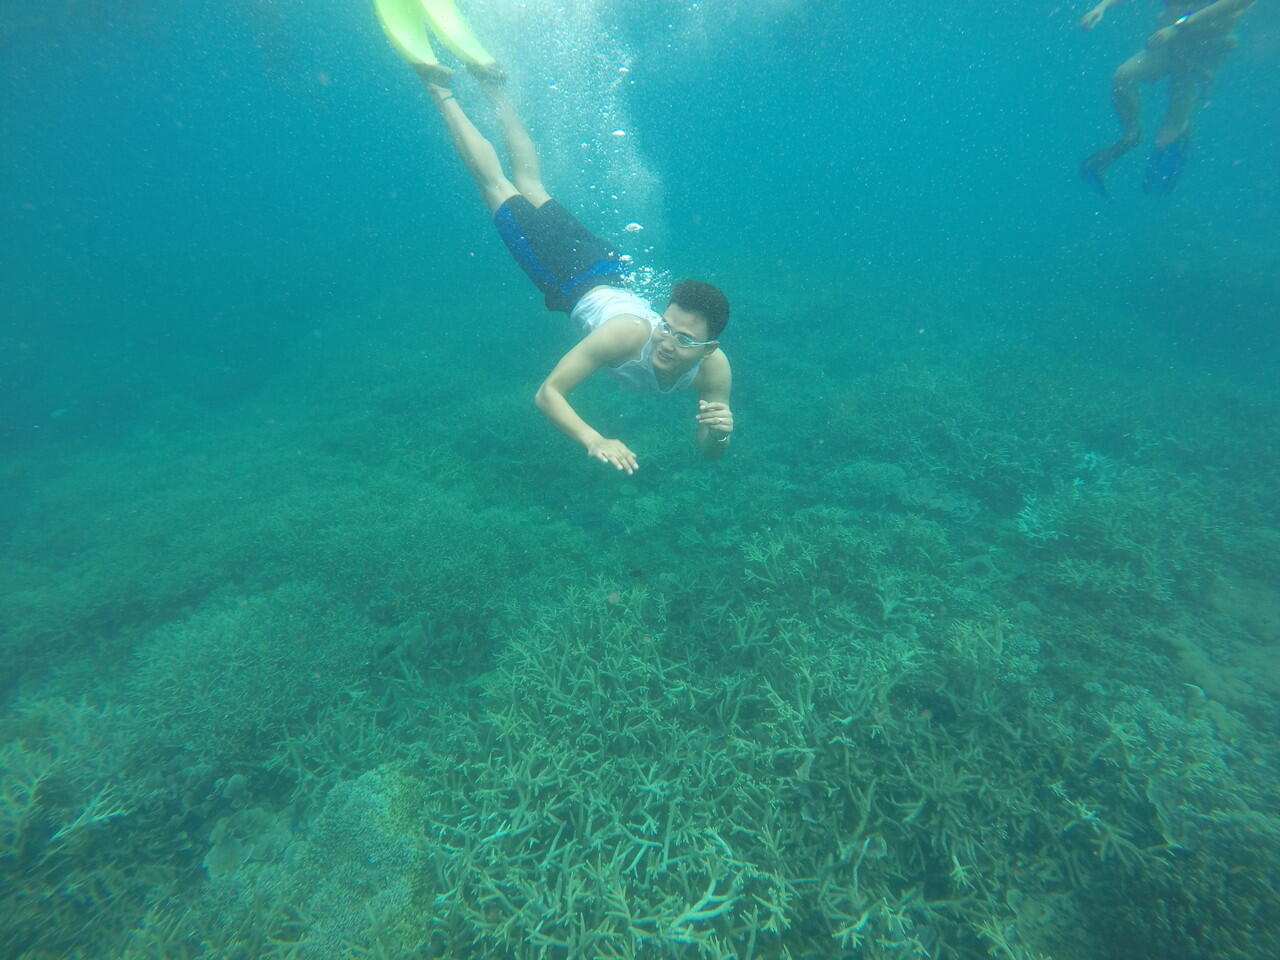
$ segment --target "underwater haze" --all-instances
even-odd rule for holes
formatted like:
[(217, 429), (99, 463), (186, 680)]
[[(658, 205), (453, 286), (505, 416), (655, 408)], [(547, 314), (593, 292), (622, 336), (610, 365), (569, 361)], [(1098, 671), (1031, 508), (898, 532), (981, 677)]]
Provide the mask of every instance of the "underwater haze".
[[(1280, 608), (1280, 6), (1265, 0), (1246, 12), (1196, 115), (1173, 189), (1147, 191), (1164, 87), (1145, 86), (1144, 142), (1106, 171), (1106, 197), (1079, 176), (1082, 160), (1119, 138), (1110, 78), (1159, 26), (1156, 0), (1118, 3), (1091, 32), (1077, 26), (1088, 5), (707, 0), (458, 0), (538, 142), (549, 192), (634, 264), (633, 286), (662, 312), (674, 280), (714, 282), (733, 303), (720, 348), (733, 360), (733, 444), (713, 462), (694, 446), (698, 394), (633, 396), (595, 375), (571, 395), (584, 420), (637, 453), (632, 476), (590, 459), (539, 412), (534, 393), (577, 338), (507, 254), (421, 83), (388, 42), (369, 0), (1, 0), (0, 32), (0, 957), (136, 960), (382, 958), (705, 958), (719, 960), (1266, 960), (1280, 955)], [(475, 79), (459, 69), (455, 96), (488, 137), (500, 133)]]

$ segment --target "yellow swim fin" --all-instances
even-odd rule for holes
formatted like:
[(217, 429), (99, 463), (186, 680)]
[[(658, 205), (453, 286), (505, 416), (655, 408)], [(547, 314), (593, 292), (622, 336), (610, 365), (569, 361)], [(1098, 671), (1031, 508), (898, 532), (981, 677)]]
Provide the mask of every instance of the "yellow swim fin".
[(455, 0), (416, 0), (431, 29), (442, 43), (463, 62), (472, 67), (493, 68), (495, 61), (474, 33), (458, 9)]
[(412, 64), (435, 66), (439, 63), (428, 37), (422, 0), (372, 0), (384, 31), (392, 44), (401, 55)]

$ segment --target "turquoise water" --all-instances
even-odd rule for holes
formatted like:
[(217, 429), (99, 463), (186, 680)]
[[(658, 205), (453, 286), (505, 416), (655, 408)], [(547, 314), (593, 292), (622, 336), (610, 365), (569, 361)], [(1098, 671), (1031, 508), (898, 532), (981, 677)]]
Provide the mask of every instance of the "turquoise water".
[[(1116, 164), (1105, 201), (1075, 177), (1080, 159), (1115, 138), (1107, 78), (1150, 32), (1157, 4), (1122, 4), (1091, 34), (1074, 27), (1083, 9), (886, 4), (487, 0), (463, 6), (510, 74), (556, 197), (636, 258), (661, 309), (671, 278), (714, 281), (730, 296), (736, 439), (724, 461), (704, 463), (692, 445), (694, 397), (635, 398), (597, 376), (572, 395), (587, 421), (636, 450), (642, 469), (627, 478), (590, 461), (533, 407), (534, 390), (575, 338), (509, 260), (411, 72), (392, 53), (366, 3), (20, 3), (0, 11), (0, 656), (0, 954), (9, 957), (415, 957), (1264, 958), (1279, 954), (1280, 812), (1276, 797), (1280, 550), (1277, 330), (1280, 272), (1276, 9), (1252, 10), (1195, 126), (1188, 169), (1170, 197), (1140, 191), (1147, 144)], [(493, 134), (472, 81), (461, 78), (457, 96)]]

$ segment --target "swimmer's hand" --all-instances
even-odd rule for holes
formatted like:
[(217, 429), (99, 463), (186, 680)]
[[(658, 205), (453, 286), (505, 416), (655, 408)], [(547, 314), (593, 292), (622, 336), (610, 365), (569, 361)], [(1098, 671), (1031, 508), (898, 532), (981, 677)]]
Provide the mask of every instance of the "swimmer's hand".
[(1175, 25), (1169, 25), (1158, 30), (1149, 37), (1146, 43), (1147, 48), (1154, 50), (1163, 46), (1169, 42), (1177, 33), (1177, 29)]
[(1083, 29), (1087, 31), (1091, 30), (1101, 22), (1104, 16), (1106, 8), (1106, 4), (1101, 4), (1086, 13), (1079, 22), (1079, 26)]
[(589, 456), (602, 462), (612, 464), (617, 469), (625, 472), (629, 475), (633, 474), (638, 468), (638, 462), (634, 453), (621, 441), (603, 437), (589, 445), (588, 452)]
[(715, 401), (700, 401), (696, 419), (699, 424), (706, 427), (716, 442), (724, 442), (733, 431), (734, 423), (732, 411), (727, 403)]

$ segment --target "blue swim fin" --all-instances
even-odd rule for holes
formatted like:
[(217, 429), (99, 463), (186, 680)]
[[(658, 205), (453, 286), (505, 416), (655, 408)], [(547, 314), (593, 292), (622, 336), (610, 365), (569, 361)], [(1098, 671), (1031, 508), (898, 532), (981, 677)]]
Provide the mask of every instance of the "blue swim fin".
[(1160, 195), (1169, 195), (1174, 189), (1185, 165), (1189, 147), (1189, 137), (1185, 134), (1163, 147), (1156, 147), (1149, 160), (1142, 185), (1145, 193)]

